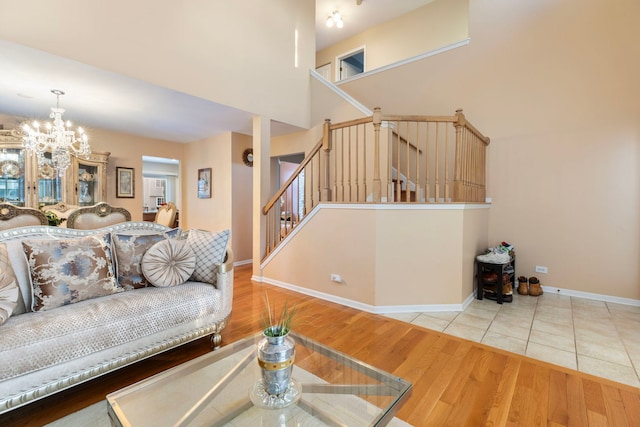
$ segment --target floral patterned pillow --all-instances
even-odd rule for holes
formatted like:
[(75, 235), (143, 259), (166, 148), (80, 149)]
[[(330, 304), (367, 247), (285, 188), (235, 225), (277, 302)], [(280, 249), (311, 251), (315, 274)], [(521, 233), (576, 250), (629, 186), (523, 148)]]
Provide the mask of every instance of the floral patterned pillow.
[(75, 239), (53, 240), (27, 240), (22, 242), (26, 254), (32, 281), (33, 293), (32, 307), (33, 311), (43, 311), (88, 299), (113, 294), (123, 290), (116, 282), (112, 260), (111, 243), (111, 237), (109, 233), (104, 233)]
[(178, 228), (162, 234), (131, 235), (125, 234), (114, 234), (113, 239), (115, 250), (117, 265), (117, 279), (120, 286), (127, 290), (142, 288), (149, 286), (149, 283), (143, 274), (141, 266), (142, 259), (147, 250), (155, 244), (170, 238), (179, 238), (182, 230)]

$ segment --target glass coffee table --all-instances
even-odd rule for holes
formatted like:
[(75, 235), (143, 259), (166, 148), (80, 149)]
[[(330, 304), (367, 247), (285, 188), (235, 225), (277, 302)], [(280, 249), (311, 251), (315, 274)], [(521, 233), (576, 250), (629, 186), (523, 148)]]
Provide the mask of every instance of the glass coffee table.
[[(126, 427), (161, 426), (336, 426), (385, 426), (411, 393), (411, 383), (366, 364), (303, 336), (291, 333), (296, 343), (295, 362), (292, 377), (301, 390), (300, 399), (293, 405), (280, 409), (262, 408), (253, 404), (250, 398), (251, 390), (262, 377), (256, 356), (256, 347), (263, 334), (252, 336), (190, 361), (108, 395), (108, 412), (113, 425)], [(406, 425), (398, 420), (393, 421)]]

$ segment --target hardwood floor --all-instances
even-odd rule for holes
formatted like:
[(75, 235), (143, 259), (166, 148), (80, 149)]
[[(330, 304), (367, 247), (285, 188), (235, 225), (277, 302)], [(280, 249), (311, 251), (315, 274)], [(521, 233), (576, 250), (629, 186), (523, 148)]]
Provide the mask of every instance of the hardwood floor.
[[(409, 381), (413, 384), (412, 395), (396, 416), (416, 426), (501, 426), (506, 425), (529, 426), (640, 426), (640, 389), (517, 355), (385, 317), (367, 313), (267, 285), (250, 282), (250, 266), (236, 268), (232, 319), (223, 333), (223, 346), (258, 331), (265, 288), (269, 293), (270, 299), (279, 305), (286, 300), (298, 303), (303, 318), (296, 326), (296, 331)], [(101, 400), (108, 393), (209, 351), (208, 340), (201, 339), (87, 383), (0, 416), (0, 426), (40, 426)]]

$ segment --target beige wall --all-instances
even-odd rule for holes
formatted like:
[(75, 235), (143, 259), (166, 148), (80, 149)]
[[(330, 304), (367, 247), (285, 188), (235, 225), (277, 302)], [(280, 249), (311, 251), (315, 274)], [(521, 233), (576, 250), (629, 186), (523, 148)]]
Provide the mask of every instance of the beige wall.
[[(263, 269), (264, 278), (299, 287), (305, 292), (319, 292), (367, 306), (379, 306), (461, 305), (473, 292), (473, 261), (469, 270), (464, 265), (475, 256), (478, 247), (487, 247), (487, 234), (488, 208), (480, 205), (467, 207), (459, 206), (445, 207), (423, 206), (419, 207), (362, 205), (357, 207), (322, 205), (299, 231)], [(330, 281), (331, 274), (339, 274), (343, 280), (342, 285)]]
[[(640, 13), (640, 3), (632, 0), (567, 0), (562, 2), (536, 1), (472, 0), (470, 4), (470, 45), (411, 64), (344, 84), (340, 87), (369, 107), (380, 106), (387, 114), (452, 114), (457, 107), (463, 108), (468, 119), (492, 139), (489, 149), (488, 194), (493, 200), (489, 222), (489, 239), (491, 246), (506, 241), (515, 245), (517, 254), (517, 275), (538, 275), (543, 285), (622, 298), (640, 300), (640, 102), (640, 28), (634, 20)], [(535, 265), (548, 266), (549, 274), (535, 274)]]
[(285, 135), (278, 136), (274, 136), (271, 141), (271, 156), (276, 157), (304, 152), (309, 153), (313, 148), (322, 138), (322, 126), (326, 118), (336, 123), (361, 117), (364, 114), (355, 107), (314, 77), (310, 77), (311, 94), (313, 101), (311, 107), (311, 122), (312, 128), (308, 131), (302, 131)]
[[(146, 138), (100, 129), (92, 129), (90, 144), (93, 151), (107, 151), (111, 153), (107, 169), (107, 201), (110, 205), (123, 207), (131, 212), (133, 221), (142, 221), (143, 202), (142, 155), (148, 155), (178, 159), (182, 162), (184, 144), (170, 142)], [(135, 177), (134, 198), (116, 198), (116, 167), (131, 167), (135, 169)]]
[(469, 0), (437, 0), (400, 17), (371, 28), (355, 36), (331, 46), (316, 53), (316, 67), (332, 63), (331, 81), (336, 81), (336, 57), (360, 48), (365, 47), (365, 71), (369, 71), (461, 41), (468, 37), (468, 28)]
[[(3, 12), (3, 23), (0, 27), (0, 37), (14, 42), (226, 105), (303, 127), (308, 127), (309, 113), (308, 70), (315, 66), (315, 2), (311, 0), (182, 1), (158, 0), (114, 0), (107, 2), (89, 2), (82, 0), (39, 1), (35, 0), (0, 0), (0, 8)], [(296, 57), (296, 31), (298, 35), (297, 68), (294, 62)]]
[[(232, 164), (233, 135), (231, 132), (184, 145), (184, 163), (182, 175), (182, 195), (184, 215), (181, 214), (181, 226), (186, 229), (193, 228), (216, 231), (226, 229), (232, 229)], [(197, 198), (197, 185), (198, 169), (212, 168), (211, 186), (212, 198)], [(233, 243), (233, 234), (231, 238)]]
[[(369, 211), (338, 209), (320, 209), (305, 226), (300, 228), (297, 236), (286, 245), (274, 260), (263, 268), (263, 276), (286, 283), (303, 287), (309, 290), (325, 293), (369, 305), (375, 305), (375, 280), (376, 276), (375, 265), (376, 240), (375, 227), (375, 212)], [(343, 284), (337, 284), (329, 280), (332, 273), (339, 274), (343, 277)], [(353, 247), (353, 242), (358, 242), (357, 248)]]
[(252, 147), (252, 137), (233, 133), (232, 138), (232, 233), (234, 237), (232, 243), (232, 248), (234, 255), (234, 262), (250, 261), (252, 258), (252, 193), (253, 187), (252, 180), (253, 168), (247, 166), (243, 163), (242, 156), (244, 150)]

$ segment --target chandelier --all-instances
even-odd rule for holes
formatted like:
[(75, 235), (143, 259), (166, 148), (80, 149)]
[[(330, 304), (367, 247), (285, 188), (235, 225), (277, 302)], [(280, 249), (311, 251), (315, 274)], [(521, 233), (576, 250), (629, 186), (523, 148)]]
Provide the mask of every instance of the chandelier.
[(64, 171), (70, 166), (71, 162), (70, 156), (73, 154), (77, 156), (86, 157), (90, 154), (90, 148), (88, 144), (88, 137), (84, 132), (82, 128), (78, 127), (78, 136), (71, 127), (72, 125), (70, 121), (64, 122), (62, 116), (65, 110), (59, 107), (59, 98), (66, 93), (60, 90), (54, 89), (50, 91), (57, 96), (56, 107), (52, 107), (49, 117), (53, 119), (53, 123), (47, 122), (41, 131), (41, 125), (35, 120), (31, 126), (25, 123), (22, 128), (26, 134), (23, 139), (23, 144), (25, 148), (36, 153), (39, 165), (50, 163), (44, 154), (51, 153), (51, 162), (53, 167), (57, 170), (59, 175), (63, 175)]

